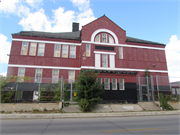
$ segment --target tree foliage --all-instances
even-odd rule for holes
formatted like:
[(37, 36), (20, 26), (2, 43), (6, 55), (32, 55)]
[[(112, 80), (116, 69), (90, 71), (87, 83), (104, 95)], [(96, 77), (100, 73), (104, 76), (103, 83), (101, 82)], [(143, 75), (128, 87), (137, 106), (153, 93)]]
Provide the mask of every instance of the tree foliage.
[(81, 70), (79, 74), (78, 79), (76, 83), (75, 89), (77, 92), (77, 100), (79, 103), (80, 108), (81, 106), (81, 110), (85, 112), (93, 110), (92, 109), (93, 105), (96, 105), (99, 101), (103, 100), (100, 97), (101, 94), (102, 96), (104, 89), (103, 91), (103, 87), (101, 83), (96, 81), (96, 78), (98, 74), (97, 72), (96, 74), (94, 70), (90, 70), (86, 71), (85, 70)]

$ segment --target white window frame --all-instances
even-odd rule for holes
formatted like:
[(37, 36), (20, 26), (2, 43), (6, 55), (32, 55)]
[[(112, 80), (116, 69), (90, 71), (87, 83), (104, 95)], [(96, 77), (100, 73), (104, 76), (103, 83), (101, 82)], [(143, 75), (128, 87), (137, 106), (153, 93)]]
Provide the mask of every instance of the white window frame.
[[(114, 40), (112, 36), (110, 34), (109, 37), (109, 42), (110, 44), (114, 44)], [(110, 42), (111, 41), (113, 42)]]
[[(28, 54), (28, 50), (29, 42), (22, 42), (21, 53), (21, 55), (27, 55)], [(25, 53), (23, 52), (25, 49)]]
[[(42, 79), (42, 75), (43, 69), (41, 68), (36, 68), (35, 77), (35, 83), (41, 83)], [(40, 81), (38, 81), (37, 76), (38, 78), (37, 74), (39, 74), (40, 74)], [(38, 73), (37, 72), (39, 70), (41, 71)]]
[[(107, 54), (102, 54), (102, 63), (102, 67), (108, 67), (108, 58)], [(106, 65), (103, 64), (105, 62)]]
[[(95, 38), (95, 42), (100, 42), (100, 35), (99, 33)], [(98, 39), (99, 41), (97, 41)]]
[[(112, 78), (112, 86), (112, 90), (117, 90), (117, 78)], [(113, 81), (114, 79), (115, 81), (114, 83)], [(116, 87), (113, 87), (114, 86)]]
[[(54, 57), (60, 57), (60, 56), (61, 52), (60, 54), (61, 50), (61, 45), (59, 44), (54, 44)], [(58, 56), (58, 54), (59, 54), (59, 55)]]
[[(59, 77), (59, 69), (52, 69), (52, 83), (58, 83)], [(57, 74), (56, 72), (57, 70)]]
[(172, 94), (175, 95), (176, 93), (176, 89), (174, 88), (172, 88)]
[[(89, 57), (91, 56), (91, 44), (86, 44), (86, 57)], [(89, 50), (88, 49), (87, 51), (87, 46), (89, 46)], [(87, 55), (88, 51), (89, 51), (89, 56)]]
[(123, 47), (121, 46), (119, 46), (119, 59), (123, 59)]
[[(31, 42), (30, 46), (29, 55), (32, 56), (36, 56), (37, 46), (37, 42)], [(32, 47), (32, 45), (35, 45), (35, 47)]]
[[(119, 78), (119, 90), (123, 90), (125, 90), (124, 86), (124, 80), (123, 78)], [(121, 83), (120, 79), (121, 80), (123, 81), (122, 83)], [(123, 88), (121, 89), (121, 86), (123, 86)]]
[[(107, 34), (106, 33), (102, 33), (102, 43), (108, 43), (107, 42)], [(105, 42), (104, 41), (103, 39), (105, 39)], [(103, 36), (104, 34), (105, 36), (106, 37)]]
[(25, 68), (23, 67), (19, 67), (18, 70), (18, 76), (17, 74), (18, 78), (18, 82), (23, 82), (24, 81), (25, 73)]
[(68, 48), (69, 45), (62, 45), (62, 57), (64, 58), (68, 58), (68, 50), (69, 46)]
[[(97, 79), (96, 77), (96, 81), (101, 83), (102, 85), (102, 78), (98, 77)], [(99, 80), (100, 80), (100, 81), (99, 82)]]
[(177, 95), (180, 95), (180, 88), (176, 88), (176, 91)]
[[(76, 46), (73, 45), (70, 45), (70, 58), (76, 58)], [(74, 48), (73, 47), (74, 47)], [(73, 48), (73, 49), (72, 49)], [(74, 49), (74, 50), (73, 50)]]
[[(38, 56), (44, 56), (45, 47), (45, 43), (39, 43), (38, 46)], [(42, 52), (41, 53), (41, 51), (42, 51)]]
[[(110, 78), (104, 78), (104, 89), (106, 90), (110, 90)], [(106, 79), (108, 79), (108, 83), (106, 83)], [(105, 87), (107, 84), (108, 87), (107, 88)]]
[(69, 83), (74, 82), (75, 82), (75, 70), (69, 70), (68, 81)]

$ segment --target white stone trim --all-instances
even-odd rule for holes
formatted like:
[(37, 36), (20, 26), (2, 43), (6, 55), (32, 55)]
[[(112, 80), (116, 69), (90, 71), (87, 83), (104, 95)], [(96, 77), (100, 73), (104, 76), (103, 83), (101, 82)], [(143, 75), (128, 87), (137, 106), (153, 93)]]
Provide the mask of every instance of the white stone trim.
[(104, 52), (98, 51), (94, 51), (94, 53), (105, 54), (117, 55), (116, 54), (115, 52)]
[(149, 47), (143, 46), (132, 45), (126, 44), (117, 44), (103, 43), (96, 42), (86, 41), (82, 41), (82, 43), (87, 43), (99, 45), (105, 45), (112, 46), (116, 46), (129, 47), (139, 48), (150, 49), (161, 50), (165, 50), (165, 48)]
[(72, 45), (82, 46), (81, 45), (81, 43), (72, 43), (64, 42), (50, 41), (37, 40), (25, 39), (14, 38), (11, 40), (15, 41), (19, 41), (32, 42), (45, 43), (58, 44)]
[[(61, 69), (74, 70), (89, 69), (104, 70), (110, 70), (114, 71), (112, 70), (119, 71), (139, 71), (143, 72), (146, 70), (144, 69), (137, 69), (121, 68), (105, 68), (101, 67), (97, 68), (92, 66), (82, 66), (78, 68), (70, 67), (63, 67), (49, 66), (45, 66), (29, 65), (23, 65), (9, 64), (8, 67), (18, 67), (33, 68), (41, 68), (45, 69), (43, 68), (50, 69)], [(164, 70), (149, 70), (149, 72), (157, 72), (168, 73), (168, 71)]]
[(49, 66), (45, 66), (31, 65), (21, 65), (9, 64), (8, 67), (19, 67), (32, 68), (41, 68), (45, 69), (43, 68), (48, 69), (62, 69), (75, 70), (80, 70), (81, 68), (67, 67), (63, 67)]
[(98, 33), (102, 32), (106, 32), (112, 35), (115, 40), (115, 44), (116, 44), (120, 43), (118, 41), (118, 39), (115, 33), (107, 29), (99, 29), (95, 31), (94, 32), (91, 36), (91, 42), (94, 42), (95, 37)]
[[(104, 68), (102, 67), (98, 68), (90, 66), (81, 66), (81, 69), (90, 69), (103, 70), (110, 70), (114, 71), (112, 70), (119, 71), (139, 71), (143, 72), (146, 70), (144, 69), (136, 69), (122, 68)], [(168, 71), (162, 70), (149, 70), (149, 72), (157, 72), (168, 73)]]

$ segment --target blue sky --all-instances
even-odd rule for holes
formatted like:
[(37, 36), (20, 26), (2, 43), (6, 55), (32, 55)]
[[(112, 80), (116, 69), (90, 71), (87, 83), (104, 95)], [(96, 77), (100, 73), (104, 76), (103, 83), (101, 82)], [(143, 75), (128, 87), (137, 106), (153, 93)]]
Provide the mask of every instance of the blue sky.
[(146, 40), (158, 42), (166, 44), (166, 51), (169, 74), (171, 76), (180, 77), (180, 11), (180, 0), (1, 0), (0, 5), (0, 30), (1, 60), (0, 62), (1, 66), (0, 73), (5, 74), (7, 70), (8, 59), (7, 55), (10, 51), (10, 47), (12, 40), (11, 34), (19, 32), (25, 30), (46, 31), (55, 32), (62, 32), (71, 31), (71, 26), (73, 21), (78, 22), (82, 26), (105, 14), (109, 18), (126, 31), (127, 36), (138, 38)]

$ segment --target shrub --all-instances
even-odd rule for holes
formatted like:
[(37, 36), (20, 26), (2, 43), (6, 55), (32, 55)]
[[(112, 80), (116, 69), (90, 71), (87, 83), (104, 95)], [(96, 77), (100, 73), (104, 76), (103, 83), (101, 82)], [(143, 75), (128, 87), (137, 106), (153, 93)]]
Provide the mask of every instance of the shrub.
[(77, 92), (77, 96), (76, 100), (80, 103), (77, 104), (80, 106), (81, 110), (85, 112), (90, 111), (92, 110), (93, 106), (97, 104), (98, 102), (102, 100), (100, 97), (103, 93), (103, 86), (100, 82), (96, 82), (96, 78), (98, 74), (93, 70), (86, 70), (88, 71), (81, 70), (79, 74), (78, 79), (76, 83), (75, 89)]
[(169, 110), (173, 110), (173, 107), (172, 106), (168, 104), (169, 97), (167, 96), (165, 96), (161, 93), (160, 92), (159, 99), (160, 103), (160, 107), (162, 107), (164, 109)]

